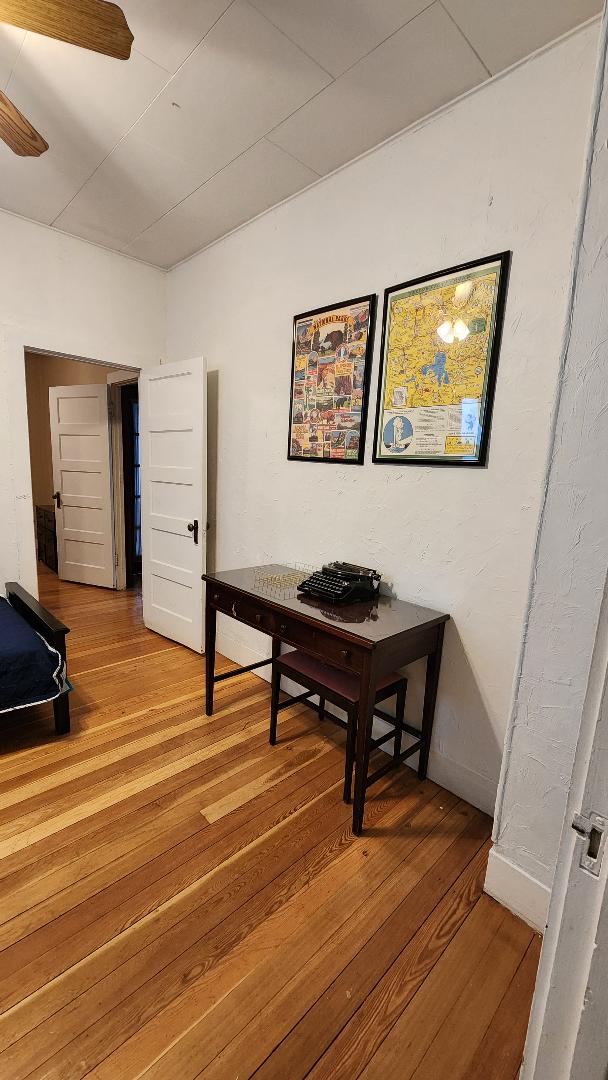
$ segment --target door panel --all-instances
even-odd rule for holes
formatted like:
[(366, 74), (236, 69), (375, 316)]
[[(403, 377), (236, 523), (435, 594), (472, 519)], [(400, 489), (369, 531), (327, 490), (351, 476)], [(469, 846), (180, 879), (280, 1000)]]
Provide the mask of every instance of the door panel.
[(114, 564), (109, 426), (107, 385), (52, 386), (49, 390), (49, 400), (54, 488), (59, 497), (55, 512), (56, 516), (58, 556), (58, 574), (60, 578), (81, 583), (110, 587), (114, 587)]
[(149, 628), (202, 653), (204, 640), (202, 575), (206, 565), (206, 377), (203, 358), (190, 361), (167, 364), (142, 372), (140, 379), (143, 601), (144, 621)]

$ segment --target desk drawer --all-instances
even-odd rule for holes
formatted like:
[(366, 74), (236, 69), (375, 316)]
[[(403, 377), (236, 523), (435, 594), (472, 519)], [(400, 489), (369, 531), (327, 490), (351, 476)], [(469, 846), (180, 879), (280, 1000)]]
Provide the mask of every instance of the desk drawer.
[(347, 670), (357, 672), (362, 669), (364, 649), (344, 641), (323, 629), (267, 608), (261, 603), (236, 595), (232, 592), (214, 584), (206, 586), (211, 590), (211, 601), (217, 610), (267, 634), (278, 637), (287, 644), (301, 648), (317, 655), (321, 659)]
[(317, 628), (290, 617), (276, 615), (276, 628), (275, 633), (285, 643), (299, 647), (316, 655), (322, 660), (342, 668), (356, 672), (362, 670), (363, 658), (363, 650), (339, 639), (321, 628)]
[(265, 611), (261, 605), (216, 586), (207, 585), (207, 589), (211, 589), (211, 601), (218, 611), (226, 614), (246, 624), (270, 634), (274, 633), (274, 616), (272, 612)]

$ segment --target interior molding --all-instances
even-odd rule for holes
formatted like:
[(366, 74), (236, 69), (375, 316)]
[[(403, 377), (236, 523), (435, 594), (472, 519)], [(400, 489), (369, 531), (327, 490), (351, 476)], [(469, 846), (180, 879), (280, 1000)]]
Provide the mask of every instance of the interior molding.
[[(58, 358), (86, 364), (92, 364), (99, 367), (109, 368), (108, 381), (137, 381), (141, 367), (133, 366), (131, 370), (127, 369), (124, 364), (119, 364), (109, 361), (67, 353), (61, 351), (25, 345), (24, 350), (26, 354), (38, 355), (44, 357)], [(121, 378), (114, 378), (115, 373)]]
[(508, 859), (495, 846), (490, 851), (484, 887), (484, 891), (540, 933), (544, 933), (546, 928), (551, 890)]
[(124, 498), (123, 439), (121, 389), (121, 382), (111, 382), (108, 375), (108, 387), (110, 408), (109, 412), (110, 428), (113, 519), (114, 525), (114, 544), (115, 590), (126, 590), (126, 567), (125, 548), (126, 544)]

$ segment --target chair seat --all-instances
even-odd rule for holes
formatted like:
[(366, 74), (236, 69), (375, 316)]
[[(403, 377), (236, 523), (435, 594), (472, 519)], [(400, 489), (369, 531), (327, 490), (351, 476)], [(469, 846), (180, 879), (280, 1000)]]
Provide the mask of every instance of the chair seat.
[[(359, 699), (360, 680), (357, 676), (324, 663), (304, 652), (295, 650), (281, 656), (278, 665), (283, 673), (288, 677), (293, 676), (294, 681), (299, 682), (299, 675), (305, 679), (310, 678), (351, 703), (356, 703)], [(385, 689), (389, 686), (403, 680), (404, 676), (395, 671), (388, 674), (380, 680), (377, 687), (378, 691)]]

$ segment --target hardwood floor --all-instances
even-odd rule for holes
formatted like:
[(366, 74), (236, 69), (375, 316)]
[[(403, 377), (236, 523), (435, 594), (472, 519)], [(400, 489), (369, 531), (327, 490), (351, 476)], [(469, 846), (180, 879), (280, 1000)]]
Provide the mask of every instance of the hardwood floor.
[(342, 733), (300, 705), (281, 713), (278, 746), (268, 747), (269, 685), (250, 674), (218, 685), (216, 716), (203, 716), (203, 659), (144, 629), (138, 595), (65, 584), (41, 569), (41, 601), (73, 628), (67, 642), (72, 693), (72, 735), (56, 739), (48, 706), (0, 723), (0, 1077), (114, 1080), (245, 1080), (414, 1078), (418, 1080), (513, 1080), (519, 1068), (541, 938), (481, 892), (491, 823), (485, 815), (405, 767), (371, 789), (363, 838), (352, 838), (349, 809), (341, 802)]

